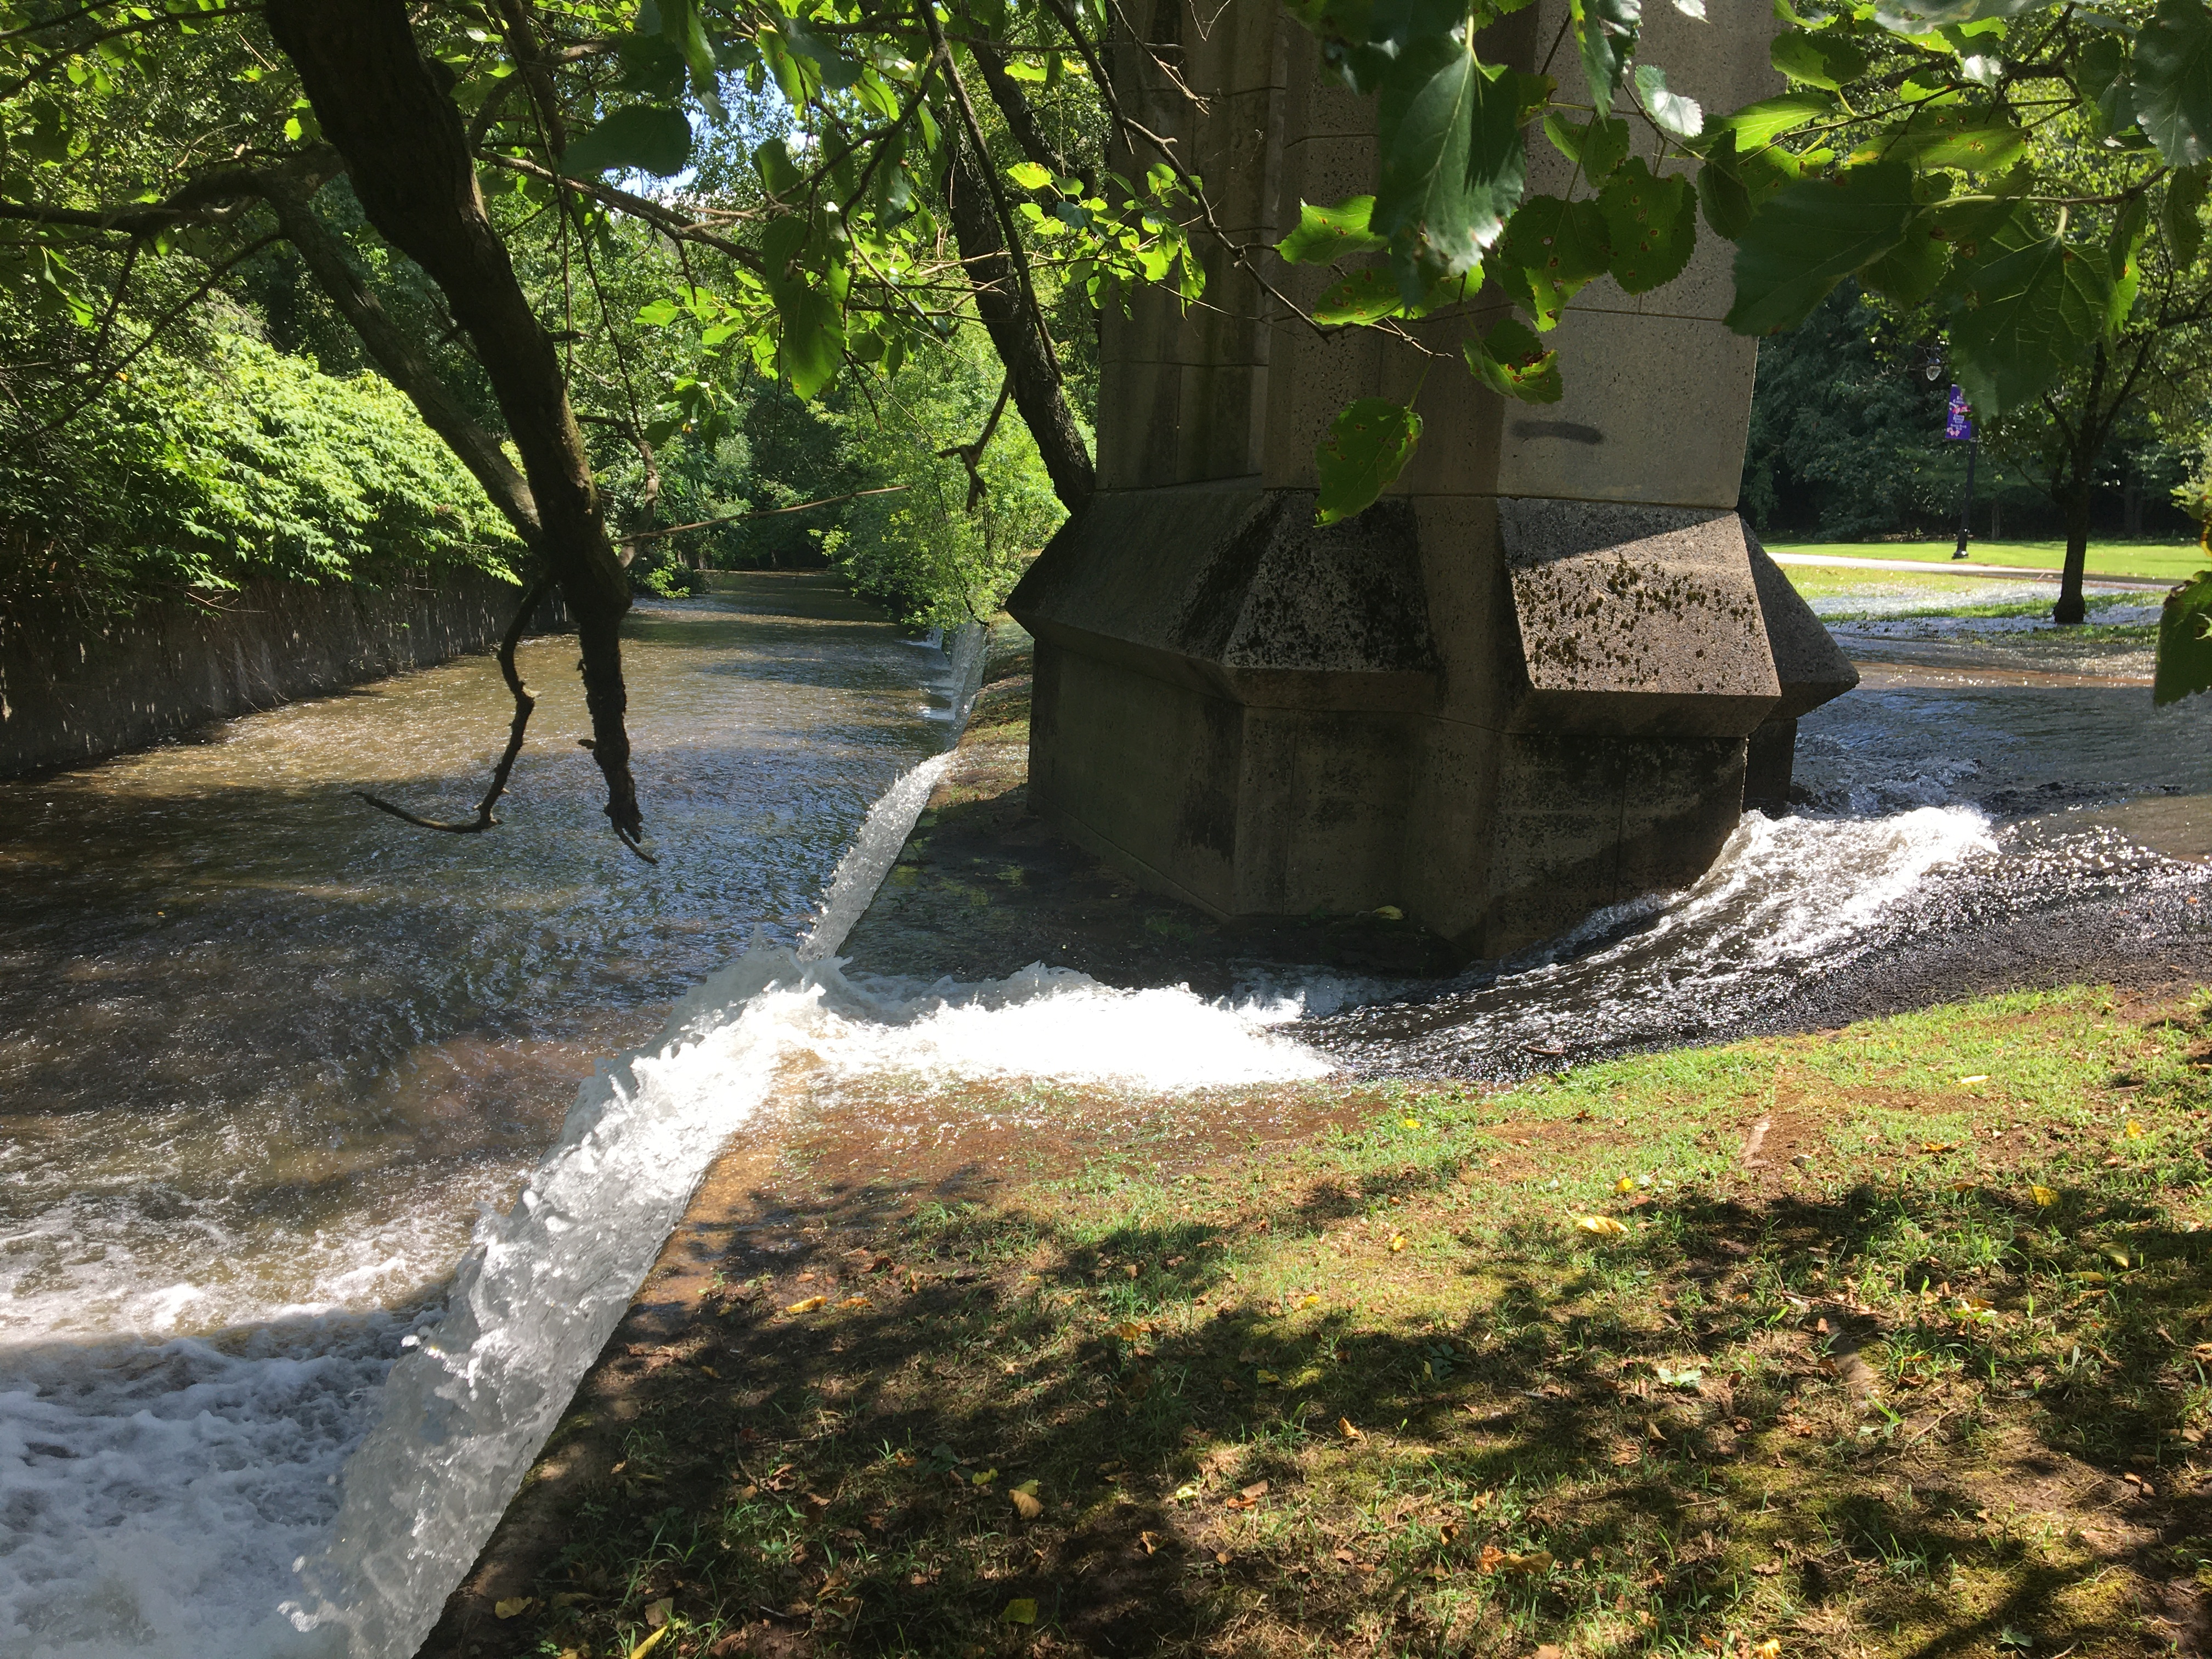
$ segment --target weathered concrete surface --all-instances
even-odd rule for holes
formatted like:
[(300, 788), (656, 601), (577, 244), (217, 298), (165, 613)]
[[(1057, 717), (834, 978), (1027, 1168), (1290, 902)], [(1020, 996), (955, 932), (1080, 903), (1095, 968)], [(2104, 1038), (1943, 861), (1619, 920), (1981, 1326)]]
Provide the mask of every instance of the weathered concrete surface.
[[(150, 603), (130, 617), (86, 617), (57, 608), (12, 606), (0, 615), (0, 776), (82, 763), (159, 742), (206, 723), (489, 648), (504, 635), (521, 590), (484, 575), (415, 575), (377, 588), (350, 583), (320, 586), (259, 579), (206, 606), (179, 600)], [(562, 615), (554, 601), (534, 621), (541, 632), (560, 627)]]
[[(1708, 234), (1682, 277), (1656, 293), (1631, 296), (1606, 277), (1585, 289), (1555, 331), (1569, 392), (1548, 408), (1510, 404), (1372, 331), (1308, 329), (1226, 257), (1208, 256), (1209, 306), (1185, 313), (1152, 291), (1104, 310), (1098, 438), (1101, 492), (1054, 538), (1009, 603), (1037, 641), (1029, 799), (1049, 824), (1149, 885), (1223, 920), (1404, 908), (1467, 956), (1498, 956), (1571, 925), (1595, 908), (1691, 880), (1708, 865), (1745, 805), (1786, 799), (1796, 717), (1853, 684), (1856, 675), (1734, 513), (1756, 347), (1726, 331), (1730, 250)], [(1267, 3), (1194, 13), (1186, 0), (1158, 0), (1144, 46), (1120, 47), (1120, 96), (1154, 131), (1173, 133), (1217, 194), (1220, 222), (1243, 242), (1267, 248), (1297, 222), (1300, 201), (1334, 202), (1372, 188), (1374, 107), (1322, 74), (1312, 40)], [(1707, 107), (1729, 107), (1781, 88), (1765, 53), (1771, 15), (1757, 0), (1714, 0), (1709, 26), (1662, 7), (1646, 19), (1646, 54)], [(1419, 452), (1382, 502), (1346, 525), (1314, 528), (1315, 447), (1347, 402), (1413, 397), (1425, 424)], [(1565, 0), (1542, 0), (1485, 33), (1482, 55), (1533, 72), (1565, 21)], [(1448, 356), (1507, 308), (1489, 288), (1468, 304), (1413, 325), (1425, 345)], [(1267, 281), (1305, 304), (1336, 274), (1285, 264), (1261, 254)], [(1566, 192), (1572, 169), (1539, 137), (1529, 144), (1530, 191)]]
[(1411, 921), (1344, 915), (1219, 921), (1147, 891), (1134, 878), (1060, 836), (1029, 809), (1027, 779), (1032, 659), (1029, 636), (1005, 623), (995, 632), (981, 689), (952, 759), (898, 860), (839, 951), (868, 973), (975, 980), (1004, 977), (1035, 962), (1075, 969), (1109, 984), (1139, 986), (1184, 982), (1205, 996), (1231, 994), (1259, 967), (1332, 968), (1348, 973), (1419, 976), (1449, 971), (1455, 959), (1446, 945)]

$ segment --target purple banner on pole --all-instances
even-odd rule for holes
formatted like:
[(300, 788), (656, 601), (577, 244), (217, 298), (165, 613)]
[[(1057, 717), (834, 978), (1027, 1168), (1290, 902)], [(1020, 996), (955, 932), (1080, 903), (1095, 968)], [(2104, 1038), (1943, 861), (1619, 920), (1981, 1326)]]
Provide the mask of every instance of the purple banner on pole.
[(1945, 434), (1946, 440), (1970, 441), (1974, 440), (1974, 428), (1970, 416), (1970, 406), (1961, 388), (1955, 384), (1950, 387)]

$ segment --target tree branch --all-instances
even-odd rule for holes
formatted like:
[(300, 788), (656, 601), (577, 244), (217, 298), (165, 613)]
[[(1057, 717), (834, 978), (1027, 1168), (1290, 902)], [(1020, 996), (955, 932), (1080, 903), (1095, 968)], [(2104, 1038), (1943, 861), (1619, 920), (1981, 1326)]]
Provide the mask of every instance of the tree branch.
[(628, 542), (637, 543), (661, 538), (687, 532), (750, 520), (793, 514), (815, 507), (864, 497), (908, 491), (912, 486), (902, 484), (866, 489), (770, 509), (754, 510), (633, 534), (623, 538)]
[(459, 823), (424, 818), (365, 791), (351, 792), (371, 805), (415, 827), (454, 834), (482, 833), (499, 823), (492, 811), (506, 789), (514, 766), (525, 741), (527, 726), (535, 707), (535, 699), (519, 674), (514, 654), (532, 614), (551, 589), (551, 579), (541, 572), (527, 586), (498, 647), (497, 661), (515, 706), (507, 744), (472, 820)]

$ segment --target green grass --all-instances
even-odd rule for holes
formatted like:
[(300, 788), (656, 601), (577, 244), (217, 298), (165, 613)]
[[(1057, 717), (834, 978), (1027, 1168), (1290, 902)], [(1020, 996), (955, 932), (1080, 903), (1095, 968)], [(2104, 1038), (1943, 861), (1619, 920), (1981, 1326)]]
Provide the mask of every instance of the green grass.
[[(1044, 1116), (1051, 1133), (1001, 1140), (988, 1195), (921, 1151), (884, 1186), (835, 1176), (868, 1136), (825, 1121), (798, 1132), (735, 1237), (752, 1242), (700, 1287), (690, 1325), (650, 1350), (635, 1343), (554, 1437), (544, 1470), (574, 1469), (594, 1435), (619, 1453), (570, 1494), (520, 1609), (473, 1632), (477, 1652), (625, 1656), (663, 1622), (659, 1656), (761, 1654), (1650, 1654), (1913, 1656), (2014, 1651), (2106, 1659), (2171, 1648), (2212, 1576), (2212, 1532), (2195, 1496), (2212, 1408), (2206, 1002), (2145, 1006), (2083, 988), (1980, 1000), (1832, 1033), (1666, 1054), (1583, 1068), (1501, 1093), (1417, 1082), (1119, 1106), (1032, 1087), (928, 1102), (933, 1121)], [(1132, 1127), (1150, 1109), (1182, 1139)]]
[[(2107, 541), (2091, 544), (2085, 568), (2089, 574), (2180, 581), (2212, 562), (2196, 543), (2129, 543)], [(1954, 543), (1947, 540), (1915, 543), (1765, 543), (1770, 552), (1948, 563)], [(1970, 562), (1985, 565), (2010, 565), (2056, 571), (2062, 566), (2064, 554), (2063, 542), (1994, 542), (1976, 540), (1970, 544)]]

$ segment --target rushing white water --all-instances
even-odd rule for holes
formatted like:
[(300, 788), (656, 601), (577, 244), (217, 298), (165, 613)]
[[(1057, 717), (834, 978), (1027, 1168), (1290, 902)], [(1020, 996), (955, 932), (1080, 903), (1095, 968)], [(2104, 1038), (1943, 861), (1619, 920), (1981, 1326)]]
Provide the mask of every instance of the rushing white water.
[[(1990, 763), (1938, 757), (1887, 794), (1849, 775), (1853, 816), (1745, 819), (1712, 871), (1686, 891), (1611, 911), (1463, 992), (1413, 1008), (1317, 1016), (1401, 989), (1316, 975), (1230, 1006), (1172, 988), (1122, 993), (1042, 966), (984, 985), (899, 983), (848, 976), (835, 953), (880, 882), (946, 763), (941, 756), (910, 768), (876, 803), (829, 884), (818, 926), (796, 947), (763, 941), (683, 998), (658, 1038), (600, 1066), (511, 1209), (487, 1214), (436, 1305), (404, 1306), (423, 1273), (410, 1240), (374, 1234), (302, 1243), (331, 1251), (331, 1272), (313, 1271), (313, 1306), (258, 1308), (234, 1330), (100, 1349), (78, 1340), (10, 1348), (0, 1399), (0, 1659), (407, 1659), (481, 1545), (719, 1149), (794, 1073), (892, 1079), (920, 1089), (964, 1079), (1030, 1076), (1165, 1091), (1312, 1077), (1389, 1050), (1414, 1068), (1456, 1066), (1490, 1050), (1619, 1046), (1683, 1030), (1685, 1011), (1760, 997), (1864, 950), (1930, 884), (1993, 855), (1990, 819), (1925, 780)], [(125, 1326), (157, 1334), (191, 1324), (191, 1286), (169, 1278), (118, 1303)], [(957, 731), (981, 674), (982, 635), (975, 629), (948, 640), (948, 725)], [(129, 1249), (131, 1224), (102, 1235)]]
[(360, 1659), (411, 1654), (479, 1549), (721, 1145), (769, 1099), (785, 1063), (800, 1056), (849, 1075), (920, 1068), (936, 1079), (1008, 1073), (1183, 1089), (1323, 1075), (1332, 1063), (1274, 1031), (1279, 1011), (1219, 1008), (1182, 991), (1111, 992), (1076, 974), (1033, 969), (1006, 981), (894, 1001), (851, 985), (834, 963), (805, 963), (790, 951), (760, 949), (712, 978), (676, 1012), (665, 1042), (628, 1056), (585, 1088), (562, 1138), (509, 1213), (486, 1220), (457, 1278), (446, 1320), (392, 1370), (378, 1423), (349, 1466), (333, 1543), (304, 1573), (310, 1593), (289, 1609), (307, 1635), (343, 1627)]
[(1711, 867), (1689, 888), (1600, 910), (1569, 933), (1476, 977), (1467, 988), (1408, 1006), (1358, 1008), (1321, 1022), (1315, 1039), (1331, 1052), (1382, 1069), (1506, 1071), (1526, 1068), (1528, 1054), (1582, 1054), (1697, 1033), (1698, 1018), (1717, 1020), (1779, 999), (1800, 975), (1832, 970), (1935, 872), (1969, 864), (1996, 851), (1989, 817), (1973, 808), (1945, 805), (1869, 818), (1744, 816)]

